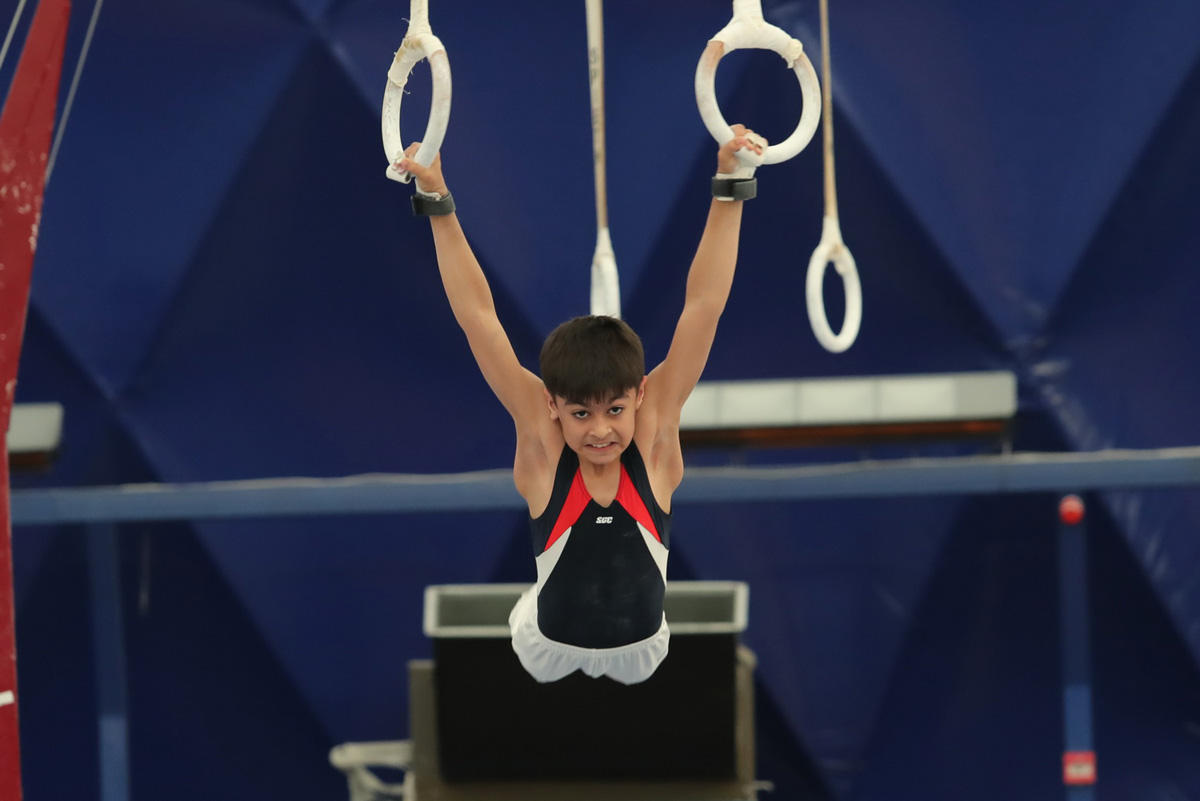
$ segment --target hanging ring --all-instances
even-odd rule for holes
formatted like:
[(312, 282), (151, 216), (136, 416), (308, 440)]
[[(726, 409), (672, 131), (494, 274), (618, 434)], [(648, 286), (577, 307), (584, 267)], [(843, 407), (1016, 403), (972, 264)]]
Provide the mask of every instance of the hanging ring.
[[(740, 49), (767, 49), (779, 54), (796, 75), (802, 92), (803, 103), (802, 114), (795, 129), (788, 138), (767, 148), (759, 163), (768, 164), (780, 163), (798, 155), (811, 140), (819, 123), (820, 111), (820, 86), (815, 70), (803, 50), (803, 45), (781, 29), (763, 20), (759, 2), (735, 2), (733, 20), (711, 39), (700, 60), (695, 74), (695, 89), (698, 107), (706, 128), (720, 145), (734, 138), (733, 132), (720, 110), (715, 94), (715, 76), (718, 62), (725, 54)], [(746, 160), (747, 166), (758, 166)]]
[(448, 58), (444, 47), (438, 38), (426, 27), (424, 31), (415, 32), (411, 29), (396, 53), (389, 71), (382, 109), (382, 134), (383, 144), (389, 163), (386, 173), (388, 178), (405, 183), (412, 179), (409, 173), (396, 170), (394, 164), (403, 157), (405, 149), (400, 130), (400, 109), (406, 83), (415, 65), (422, 59), (429, 59), (432, 76), (432, 96), (430, 113), (425, 132), (414, 159), (420, 166), (430, 166), (441, 147), (447, 127), (451, 102), (451, 76)]
[[(855, 261), (848, 247), (843, 244), (837, 217), (825, 216), (822, 237), (809, 262), (806, 278), (806, 301), (809, 320), (817, 340), (830, 353), (843, 353), (853, 344), (859, 331), (862, 315), (862, 299), (861, 286)], [(845, 298), (845, 311), (841, 332), (835, 335), (828, 321), (823, 296), (823, 284), (825, 268), (831, 263), (842, 278)]]

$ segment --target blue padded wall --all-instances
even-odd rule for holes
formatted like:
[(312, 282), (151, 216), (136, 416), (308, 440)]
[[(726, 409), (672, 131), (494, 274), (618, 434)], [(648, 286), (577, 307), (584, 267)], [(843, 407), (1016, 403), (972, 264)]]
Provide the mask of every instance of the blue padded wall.
[[(63, 453), (49, 471), (15, 476), (15, 487), (467, 470), (511, 465), (513, 427), (479, 376), (442, 295), (427, 224), (408, 215), (406, 188), (385, 180), (378, 113), (387, 68), (404, 32), (407, 3), (390, 0), (106, 0), (46, 198), (17, 401), (61, 401), (67, 410)], [(821, 234), (821, 136), (794, 161), (760, 169), (760, 197), (746, 208), (738, 275), (705, 378), (729, 379), (1008, 369), (1019, 377), (1016, 447), (1037, 451), (1200, 443), (1196, 362), (1200, 183), (1200, 5), (1193, 1), (981, 4), (834, 0), (831, 11), (840, 225), (863, 274), (864, 322), (855, 347), (835, 357), (814, 342), (803, 310), (804, 267)], [(1061, 797), (1054, 497), (1026, 495), (678, 507), (671, 578), (748, 580), (752, 588), (748, 644), (759, 654), (759, 773), (785, 798), (1023, 801)], [(419, 622), (425, 584), (533, 579), (522, 514), (475, 512), (126, 527), (121, 536), (134, 798), (331, 798), (345, 791), (324, 755), (334, 743), (407, 736), (406, 660), (431, 654)], [(595, 237), (583, 3), (431, 1), (431, 23), (450, 53), (455, 97), (444, 152), (447, 177), (519, 358), (533, 368), (541, 340), (558, 321), (585, 311)], [(1199, 799), (1200, 491), (1174, 490), (1089, 496), (1097, 743), (1106, 798)], [(666, 352), (706, 206), (715, 148), (695, 112), (692, 77), (705, 41), (729, 20), (729, 0), (659, 0), (606, 4), (610, 217), (626, 312), (654, 362)], [(28, 798), (95, 795), (94, 695), (82, 529), (21, 528), (14, 532), (24, 760)], [(801, 104), (795, 81), (772, 54), (736, 52), (722, 63), (717, 86), (724, 113), (778, 139), (790, 131)], [(764, 0), (764, 14), (819, 54), (817, 0)], [(858, 458), (858, 452), (724, 453), (689, 453), (690, 464)], [(423, 129), (430, 78), (419, 66), (404, 102), (406, 139)], [(70, 76), (93, 5), (77, 0), (64, 75)], [(840, 315), (839, 283), (826, 276), (831, 318)]]

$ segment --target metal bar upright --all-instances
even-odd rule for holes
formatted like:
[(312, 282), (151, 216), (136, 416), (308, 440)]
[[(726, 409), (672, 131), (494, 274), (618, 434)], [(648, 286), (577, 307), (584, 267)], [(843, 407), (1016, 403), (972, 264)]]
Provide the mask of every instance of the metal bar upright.
[(1088, 611), (1086, 528), (1084, 522), (1084, 504), (1077, 495), (1067, 495), (1061, 499), (1059, 506), (1060, 525), (1058, 534), (1060, 607), (1060, 636), (1062, 665), (1064, 745), (1062, 759), (1062, 767), (1066, 801), (1094, 801), (1097, 775), (1093, 739), (1090, 641)]
[(130, 801), (130, 779), (125, 644), (119, 571), (117, 525), (109, 523), (92, 525), (86, 529), (90, 587), (93, 654), (96, 677), (100, 801)]

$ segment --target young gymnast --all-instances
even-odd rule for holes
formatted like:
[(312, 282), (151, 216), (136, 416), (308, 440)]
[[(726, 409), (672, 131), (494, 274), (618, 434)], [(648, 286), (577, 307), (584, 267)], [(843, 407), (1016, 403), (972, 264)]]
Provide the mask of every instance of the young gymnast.
[(719, 149), (713, 201), (688, 275), (685, 302), (666, 358), (646, 376), (641, 341), (628, 325), (613, 317), (591, 316), (568, 320), (553, 331), (542, 346), (541, 379), (520, 364), (497, 317), (488, 284), (459, 224), (438, 157), (429, 168), (412, 161), (418, 142), (394, 166), (418, 179), (413, 212), (430, 216), (440, 274), (452, 309), (486, 381), (513, 418), (517, 432), (513, 482), (529, 508), (538, 582), (523, 594), (510, 615), (513, 648), (525, 669), (539, 682), (555, 681), (577, 670), (629, 684), (648, 679), (667, 655), (669, 632), (663, 609), (672, 497), (685, 472), (678, 433), (681, 409), (702, 373), (734, 276), (743, 200), (754, 196), (754, 184), (735, 154), (743, 149), (760, 157), (767, 143), (741, 125), (733, 127), (734, 137)]

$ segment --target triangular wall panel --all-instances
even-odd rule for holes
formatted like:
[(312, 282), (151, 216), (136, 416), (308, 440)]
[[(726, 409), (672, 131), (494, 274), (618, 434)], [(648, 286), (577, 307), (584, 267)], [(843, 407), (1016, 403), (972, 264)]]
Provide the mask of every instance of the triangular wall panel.
[(34, 283), (35, 301), (48, 312), (52, 324), (110, 398), (119, 394), (155, 336), (212, 216), (218, 212), (230, 182), (303, 51), (307, 32), (289, 16), (280, 16), (266, 3), (191, 3), (129, 7), (115, 2), (101, 21), (81, 79), (47, 199)]

